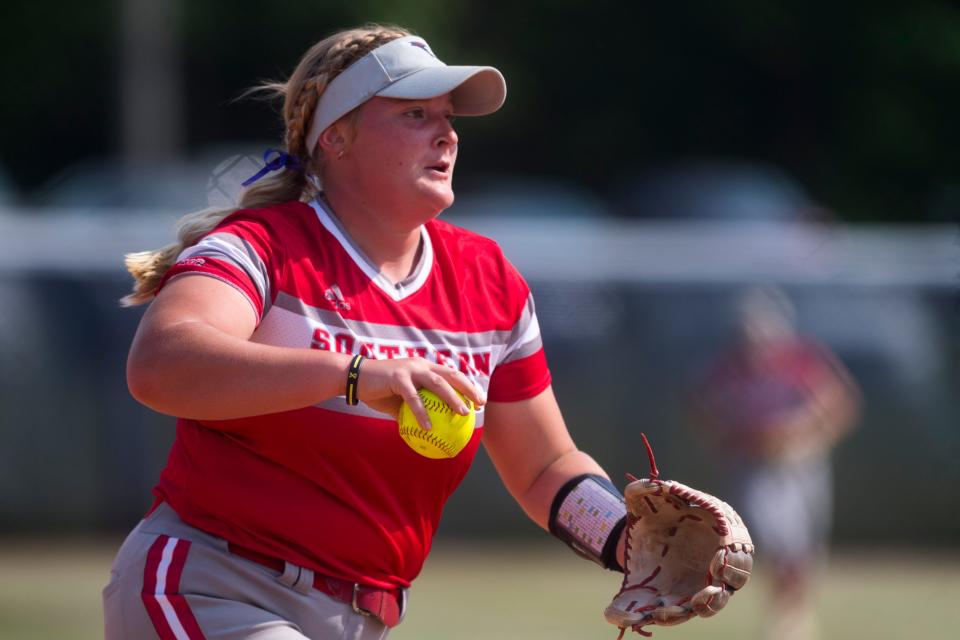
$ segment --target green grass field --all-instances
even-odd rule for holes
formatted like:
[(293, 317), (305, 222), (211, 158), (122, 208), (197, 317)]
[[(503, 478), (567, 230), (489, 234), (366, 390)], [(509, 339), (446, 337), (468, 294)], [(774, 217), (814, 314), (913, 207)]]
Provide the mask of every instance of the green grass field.
[[(411, 614), (391, 636), (391, 640), (593, 640), (614, 640), (617, 631), (602, 619), (602, 609), (620, 584), (616, 577), (572, 556), (558, 543), (546, 539), (542, 544), (506, 551), (500, 547), (453, 544), (439, 544), (411, 594)], [(944, 560), (921, 554), (906, 558), (900, 553), (838, 554), (830, 564), (818, 598), (822, 639), (896, 640), (907, 638), (934, 640), (960, 638), (960, 608), (951, 603), (960, 593), (960, 554)], [(112, 556), (119, 542), (21, 542), (5, 540), (0, 548), (0, 640), (91, 640), (102, 637), (99, 593), (106, 580)], [(722, 613), (711, 620), (694, 620), (679, 627), (654, 630), (658, 640), (728, 640), (756, 638), (763, 604), (763, 572)]]

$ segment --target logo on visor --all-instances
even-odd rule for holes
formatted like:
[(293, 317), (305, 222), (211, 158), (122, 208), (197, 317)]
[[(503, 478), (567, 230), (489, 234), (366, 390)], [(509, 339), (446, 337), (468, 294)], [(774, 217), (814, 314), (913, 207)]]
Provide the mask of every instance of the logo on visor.
[(432, 57), (436, 58), (435, 54), (432, 51), (426, 43), (422, 41), (412, 41), (409, 43), (413, 46), (418, 47), (422, 49), (428, 53)]

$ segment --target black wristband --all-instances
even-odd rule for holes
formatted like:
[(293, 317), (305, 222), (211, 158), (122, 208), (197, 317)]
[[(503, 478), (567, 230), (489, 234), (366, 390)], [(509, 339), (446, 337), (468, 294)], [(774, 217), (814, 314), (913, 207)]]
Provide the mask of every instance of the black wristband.
[(357, 405), (359, 401), (357, 396), (359, 373), (359, 368), (365, 356), (360, 355), (355, 355), (351, 362), (348, 370), (346, 388), (346, 403), (351, 406)]
[[(607, 478), (592, 474), (583, 474), (570, 480), (560, 489), (552, 502), (549, 519), (549, 527), (550, 533), (565, 543), (577, 554), (610, 570), (623, 571), (616, 557), (617, 543), (626, 524), (626, 511), (622, 495)], [(578, 491), (579, 498), (590, 504), (581, 504), (585, 509), (584, 519), (578, 522), (564, 522), (560, 515), (563, 503), (573, 491)], [(596, 531), (588, 534), (585, 530), (598, 517), (606, 521), (607, 527), (606, 532)]]

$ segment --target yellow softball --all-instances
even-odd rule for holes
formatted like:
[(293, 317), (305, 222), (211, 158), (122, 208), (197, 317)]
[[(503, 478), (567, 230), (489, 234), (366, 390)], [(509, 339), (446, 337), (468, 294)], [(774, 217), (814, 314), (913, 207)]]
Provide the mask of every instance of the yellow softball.
[(415, 451), (428, 458), (438, 459), (455, 457), (471, 439), (476, 421), (475, 409), (471, 402), (458, 392), (461, 398), (469, 409), (469, 415), (463, 416), (456, 412), (432, 392), (426, 389), (419, 389), (418, 394), (426, 409), (432, 425), (430, 430), (422, 429), (407, 403), (402, 404), (398, 419), (400, 437)]

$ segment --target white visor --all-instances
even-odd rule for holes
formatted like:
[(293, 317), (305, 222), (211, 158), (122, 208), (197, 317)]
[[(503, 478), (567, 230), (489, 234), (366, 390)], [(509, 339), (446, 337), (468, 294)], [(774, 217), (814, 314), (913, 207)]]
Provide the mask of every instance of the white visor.
[(451, 93), (455, 115), (485, 115), (496, 111), (503, 104), (506, 94), (505, 79), (496, 68), (485, 66), (448, 66), (437, 58), (423, 39), (415, 36), (407, 36), (386, 43), (354, 62), (331, 81), (324, 91), (314, 112), (306, 141), (307, 152), (312, 153), (321, 133), (337, 120), (374, 96), (407, 99), (427, 99)]

